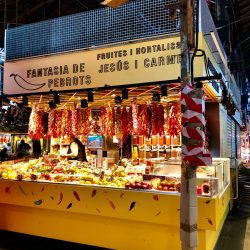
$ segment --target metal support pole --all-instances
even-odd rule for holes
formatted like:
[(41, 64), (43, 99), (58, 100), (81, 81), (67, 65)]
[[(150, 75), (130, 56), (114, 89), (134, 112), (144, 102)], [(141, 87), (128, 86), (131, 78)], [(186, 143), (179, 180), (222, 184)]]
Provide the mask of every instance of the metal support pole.
[[(186, 161), (182, 160), (181, 173), (181, 190), (180, 213), (180, 234), (182, 246), (182, 250), (195, 250), (197, 246), (197, 207), (196, 184), (196, 165), (191, 162)], [(191, 85), (190, 80), (190, 53), (194, 48), (193, 15), (193, 0), (182, 0), (180, 4), (181, 4), (181, 29), (180, 33), (181, 39), (181, 83), (182, 95), (186, 86)], [(191, 139), (185, 137), (182, 130), (182, 155), (183, 153), (183, 146), (187, 146), (192, 145)], [(186, 110), (182, 104), (182, 117)]]

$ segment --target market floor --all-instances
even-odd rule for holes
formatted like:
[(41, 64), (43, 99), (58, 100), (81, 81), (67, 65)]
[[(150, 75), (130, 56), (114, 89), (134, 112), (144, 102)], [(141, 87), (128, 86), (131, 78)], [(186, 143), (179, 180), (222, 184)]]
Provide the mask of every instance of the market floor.
[(236, 208), (231, 211), (228, 216), (225, 222), (221, 233), (216, 246), (214, 250), (250, 250), (250, 204), (243, 204), (238, 208)]
[(229, 213), (225, 222), (221, 233), (216, 246), (214, 250), (250, 250), (250, 176), (243, 174), (239, 174), (239, 197), (235, 204), (234, 208)]
[(105, 248), (101, 248), (85, 245), (68, 242), (56, 240), (45, 238), (28, 235), (11, 232), (3, 231), (0, 230), (0, 250), (55, 250), (105, 250)]
[[(226, 220), (216, 246), (214, 250), (250, 250), (250, 206), (244, 204), (239, 207), (232, 210), (229, 214)], [(66, 250), (105, 250), (105, 248), (101, 248), (85, 245), (62, 241), (39, 237), (0, 230), (0, 250)]]

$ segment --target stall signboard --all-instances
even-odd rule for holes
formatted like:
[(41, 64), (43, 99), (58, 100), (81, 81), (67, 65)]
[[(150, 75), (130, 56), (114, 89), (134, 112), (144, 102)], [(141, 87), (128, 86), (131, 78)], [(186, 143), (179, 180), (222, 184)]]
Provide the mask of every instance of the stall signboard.
[(180, 43), (180, 37), (171, 37), (137, 43), (133, 43), (116, 46), (73, 52), (63, 54), (51, 55), (14, 61), (6, 61), (4, 67), (4, 87), (3, 91), (5, 95), (24, 94), (54, 91), (80, 90), (104, 87), (107, 86), (119, 86), (133, 84), (177, 79), (180, 75), (181, 66)]

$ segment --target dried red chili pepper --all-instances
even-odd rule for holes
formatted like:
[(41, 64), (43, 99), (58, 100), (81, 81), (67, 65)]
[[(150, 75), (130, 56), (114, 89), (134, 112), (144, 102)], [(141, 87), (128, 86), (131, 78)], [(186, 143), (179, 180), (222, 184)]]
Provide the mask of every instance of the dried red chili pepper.
[(181, 130), (181, 120), (180, 105), (177, 103), (173, 103), (171, 106), (170, 112), (169, 125), (168, 133), (172, 136), (178, 136)]
[(72, 133), (77, 137), (78, 137), (80, 133), (79, 129), (80, 123), (80, 109), (77, 107), (76, 106), (72, 112)]
[(158, 105), (158, 119), (157, 117), (158, 121), (158, 131), (159, 135), (164, 135), (164, 109), (163, 105), (159, 104), (161, 105)]
[(123, 108), (121, 114), (122, 130), (123, 140), (124, 144), (126, 140), (129, 133), (128, 126), (129, 125), (128, 116), (129, 115), (128, 112), (128, 108), (124, 107)]

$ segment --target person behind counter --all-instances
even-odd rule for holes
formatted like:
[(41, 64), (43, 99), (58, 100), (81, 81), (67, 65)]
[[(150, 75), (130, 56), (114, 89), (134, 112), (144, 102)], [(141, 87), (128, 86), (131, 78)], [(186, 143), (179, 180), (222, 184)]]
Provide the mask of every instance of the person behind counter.
[(63, 155), (62, 156), (72, 160), (76, 160), (80, 161), (87, 162), (86, 151), (85, 152), (85, 147), (78, 138), (75, 138), (72, 134), (71, 138), (71, 142), (67, 153)]
[(18, 156), (25, 156), (29, 155), (30, 152), (29, 151), (31, 148), (29, 144), (27, 143), (22, 139), (19, 145), (17, 153)]

